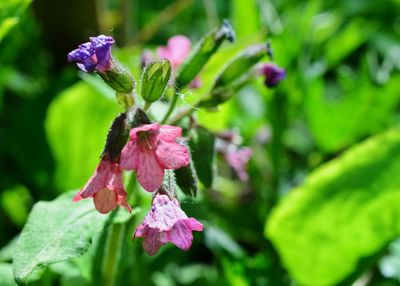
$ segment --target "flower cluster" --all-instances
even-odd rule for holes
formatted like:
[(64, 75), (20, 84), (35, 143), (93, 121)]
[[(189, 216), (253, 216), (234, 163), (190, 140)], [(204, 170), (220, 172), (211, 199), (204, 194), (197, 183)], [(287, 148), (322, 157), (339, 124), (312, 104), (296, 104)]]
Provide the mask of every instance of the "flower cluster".
[[(171, 243), (184, 250), (191, 248), (193, 237), (192, 231), (203, 231), (203, 225), (194, 218), (188, 217), (181, 208), (176, 193), (176, 183), (183, 189), (182, 176), (191, 177), (183, 179), (188, 187), (197, 189), (197, 164), (191, 164), (191, 157), (187, 145), (182, 138), (182, 128), (175, 126), (152, 123), (146, 113), (152, 104), (164, 95), (165, 91), (169, 88), (174, 90), (173, 97), (161, 122), (166, 122), (174, 111), (180, 90), (187, 85), (192, 89), (200, 87), (201, 83), (198, 75), (209, 59), (218, 49), (224, 40), (233, 41), (234, 32), (228, 22), (224, 22), (221, 28), (208, 33), (191, 51), (192, 43), (186, 36), (178, 35), (169, 39), (166, 46), (157, 47), (155, 56), (148, 50), (144, 51), (141, 58), (143, 71), (139, 89), (142, 101), (136, 97), (136, 83), (129, 70), (119, 63), (111, 54), (111, 49), (115, 42), (112, 37), (103, 35), (91, 37), (89, 42), (84, 43), (67, 55), (68, 62), (75, 62), (80, 69), (88, 73), (95, 72), (116, 92), (117, 100), (124, 105), (125, 111), (116, 117), (110, 129), (101, 159), (94, 173), (86, 184), (74, 197), (74, 202), (91, 197), (97, 211), (103, 214), (107, 214), (119, 205), (131, 212), (123, 182), (123, 171), (134, 171), (138, 182), (145, 191), (153, 193), (152, 207), (142, 222), (135, 231), (134, 236), (143, 238), (143, 248), (150, 255), (155, 255), (163, 244)], [(229, 63), (218, 77), (210, 93), (217, 98), (209, 107), (214, 107), (226, 100), (232, 92), (228, 92), (228, 87), (240, 87), (248, 79), (254, 76), (254, 69), (249, 69), (270, 50), (269, 46), (255, 45), (242, 52)], [(245, 170), (253, 150), (247, 147), (239, 147), (236, 133), (229, 132), (224, 134), (210, 134), (217, 137), (217, 149), (242, 181), (246, 181), (250, 178)], [(274, 87), (285, 78), (285, 70), (267, 62), (255, 71), (265, 77), (265, 84), (269, 87)], [(197, 129), (195, 122), (191, 122), (190, 129)], [(175, 173), (171, 170), (187, 168)], [(177, 85), (171, 84), (175, 77)], [(193, 148), (197, 152), (203, 148)], [(179, 123), (179, 119), (170, 121)], [(185, 116), (191, 114), (184, 112)], [(194, 117), (189, 118), (194, 121)]]

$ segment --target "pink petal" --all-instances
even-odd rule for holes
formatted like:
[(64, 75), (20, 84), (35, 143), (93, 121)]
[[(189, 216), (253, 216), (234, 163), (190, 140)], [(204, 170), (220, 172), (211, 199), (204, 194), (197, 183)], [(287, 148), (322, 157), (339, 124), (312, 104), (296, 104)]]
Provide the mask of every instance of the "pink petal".
[(102, 189), (100, 192), (96, 193), (93, 199), (96, 210), (103, 214), (105, 214), (109, 212), (114, 209), (117, 205), (117, 197), (114, 191), (113, 191), (109, 189)]
[(158, 137), (162, 140), (170, 142), (175, 142), (176, 139), (182, 135), (182, 128), (174, 126), (168, 125), (161, 125), (160, 128)]
[(159, 250), (162, 245), (163, 244), (159, 241), (158, 234), (159, 234), (157, 230), (153, 229), (149, 229), (146, 233), (146, 236), (145, 236), (142, 244), (145, 251), (151, 256), (155, 255)]
[(166, 47), (161, 47), (163, 46), (159, 47), (158, 47), (156, 51), (157, 54), (160, 59), (169, 59), (171, 56), (171, 54), (168, 48)]
[(147, 229), (143, 223), (139, 225), (136, 229), (134, 234), (134, 238), (139, 237), (143, 237), (145, 234), (146, 230), (148, 230), (148, 227)]
[(178, 247), (186, 251), (190, 248), (192, 244), (193, 236), (191, 231), (184, 222), (183, 220), (179, 220), (174, 226), (172, 230), (169, 233), (169, 241)]
[(168, 41), (168, 48), (171, 54), (169, 59), (173, 65), (178, 66), (181, 64), (188, 55), (190, 51), (191, 47), (191, 41), (186, 37), (182, 35), (176, 35), (178, 36), (171, 37)]
[(135, 140), (137, 136), (137, 133), (142, 131), (143, 132), (152, 132), (150, 131), (156, 132), (160, 129), (160, 125), (158, 123), (155, 123), (151, 124), (145, 124), (138, 127), (134, 128), (130, 131), (130, 135), (131, 139)]
[(161, 185), (164, 175), (164, 169), (160, 165), (156, 159), (155, 153), (151, 150), (147, 150), (143, 149), (140, 153), (139, 158), (139, 163), (137, 167), (137, 177), (138, 181), (143, 188), (148, 192), (152, 192), (158, 189)]
[(186, 37), (182, 35), (179, 35), (172, 37), (168, 40), (167, 47), (160, 47), (157, 49), (157, 53), (160, 58), (168, 59), (170, 61), (173, 70), (176, 70), (189, 54), (191, 46), (191, 41)]
[(200, 222), (193, 218), (187, 218), (189, 219), (185, 219), (184, 221), (188, 228), (193, 231), (203, 231), (203, 226)]
[(136, 141), (132, 140), (130, 140), (124, 147), (121, 152), (121, 156), (120, 163), (121, 168), (127, 170), (136, 170), (138, 165), (139, 153), (139, 151), (137, 147)]
[(78, 194), (74, 197), (73, 201), (78, 201), (83, 198), (86, 198), (94, 196), (95, 194), (101, 190), (106, 186), (107, 182), (112, 174), (113, 166), (114, 163), (111, 162), (106, 160), (101, 160), (94, 173), (86, 184)]
[(160, 140), (157, 146), (156, 152), (157, 158), (161, 165), (166, 169), (178, 169), (189, 164), (189, 160), (190, 160), (187, 148), (186, 147), (174, 142), (168, 142)]
[(117, 199), (117, 203), (122, 206), (126, 208), (130, 213), (132, 210), (126, 199), (127, 193), (122, 189), (118, 189), (117, 191), (116, 189)]

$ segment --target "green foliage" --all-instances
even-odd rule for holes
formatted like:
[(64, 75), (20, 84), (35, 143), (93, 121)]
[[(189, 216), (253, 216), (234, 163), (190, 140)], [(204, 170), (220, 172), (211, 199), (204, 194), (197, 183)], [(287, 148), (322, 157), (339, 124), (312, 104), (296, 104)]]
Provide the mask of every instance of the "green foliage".
[(209, 188), (212, 186), (215, 170), (214, 160), (215, 156), (215, 136), (208, 130), (202, 127), (196, 127), (191, 134), (191, 138), (189, 142), (189, 146), (190, 146), (195, 169), (199, 179), (205, 187)]
[(17, 284), (15, 283), (13, 274), (12, 269), (12, 265), (7, 263), (0, 263), (0, 277), (1, 285), (4, 286), (16, 286)]
[(0, 4), (0, 43), (3, 39), (19, 21), (19, 17), (29, 5), (33, 0), (3, 0)]
[(141, 85), (141, 96), (146, 102), (151, 103), (158, 100), (165, 92), (171, 76), (171, 66), (168, 60), (162, 60), (164, 61), (153, 62), (148, 64), (145, 68), (142, 74)]
[(213, 54), (215, 54), (221, 45), (226, 39), (233, 42), (234, 38), (234, 32), (232, 28), (228, 22), (224, 22), (221, 28), (215, 30), (203, 37), (195, 46), (191, 51), (189, 55), (182, 64), (178, 71), (177, 75), (176, 80), (177, 85), (181, 88), (185, 86), (190, 83), (201, 70), (208, 61)]
[(87, 83), (81, 82), (60, 93), (49, 107), (45, 125), (48, 139), (57, 163), (57, 167), (55, 171), (55, 178), (56, 184), (61, 190), (65, 190), (82, 187), (93, 172), (98, 163), (101, 152), (104, 146), (108, 129), (111, 125), (113, 119), (117, 114), (119, 109), (112, 98), (106, 96)]
[(184, 193), (189, 196), (196, 197), (196, 196), (198, 192), (198, 180), (196, 172), (193, 161), (191, 160), (188, 166), (183, 167), (176, 170), (174, 170), (176, 181), (177, 184), (182, 191)]
[(232, 13), (232, 17), (233, 25), (238, 36), (240, 37), (254, 34), (258, 32), (260, 27), (260, 20), (259, 9), (257, 1), (239, 0), (232, 0), (231, 3)]
[[(342, 73), (341, 78), (340, 86), (333, 84), (325, 84), (320, 80), (316, 80), (311, 83), (308, 97), (306, 99), (306, 110), (310, 128), (316, 142), (321, 149), (328, 152), (334, 152), (348, 146), (356, 140), (379, 130), (391, 122), (391, 115), (399, 102), (398, 83), (400, 78), (397, 76), (393, 77), (385, 86), (377, 86), (371, 83), (366, 78), (360, 78), (348, 73)], [(338, 99), (332, 98), (328, 98), (343, 92), (347, 93)]]
[(15, 253), (13, 263), (14, 274), (16, 281), (20, 284), (25, 284), (27, 280), (33, 271), (51, 264), (73, 258), (81, 255), (86, 252), (90, 245), (93, 235), (104, 227), (107, 217), (96, 212), (91, 201), (88, 200), (72, 204), (72, 198), (75, 192), (70, 192), (63, 195), (51, 202), (40, 202), (35, 205), (22, 232), (15, 248)]
[(400, 169), (400, 130), (396, 128), (370, 139), (346, 152), (345, 154), (321, 167), (309, 176), (303, 185), (291, 192), (274, 211), (272, 215), (267, 221), (266, 235), (271, 239), (278, 250), (286, 266), (295, 279), (302, 285), (335, 285), (363, 265), (359, 264), (361, 259), (373, 256), (380, 251), (400, 233), (400, 226), (398, 222), (400, 217), (399, 207), (400, 199), (398, 170)]

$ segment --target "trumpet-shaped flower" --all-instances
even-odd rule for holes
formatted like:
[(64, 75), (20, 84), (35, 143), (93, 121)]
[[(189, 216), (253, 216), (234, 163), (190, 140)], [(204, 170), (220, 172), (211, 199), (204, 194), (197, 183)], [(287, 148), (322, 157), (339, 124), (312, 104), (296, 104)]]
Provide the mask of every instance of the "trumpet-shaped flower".
[(161, 246), (169, 242), (186, 251), (191, 247), (193, 238), (192, 231), (203, 231), (203, 226), (200, 222), (193, 218), (190, 218), (181, 210), (179, 202), (176, 198), (170, 198), (168, 195), (159, 193), (154, 197), (151, 209), (144, 219), (144, 221), (135, 229), (134, 237), (143, 237), (143, 248), (149, 255), (153, 255), (157, 253)]
[(109, 212), (115, 208), (118, 204), (126, 208), (130, 211), (132, 211), (126, 200), (126, 195), (122, 182), (122, 172), (119, 164), (105, 159), (102, 159), (92, 176), (80, 192), (78, 192), (72, 200), (75, 202), (85, 198), (93, 197), (95, 207), (100, 213), (104, 214)]
[(78, 67), (82, 70), (86, 72), (92, 72), (96, 70), (98, 72), (103, 73), (111, 68), (111, 48), (115, 41), (111, 36), (100, 35), (96, 37), (90, 37), (90, 41), (79, 45), (79, 48), (72, 51), (68, 54), (67, 58), (69, 62), (76, 62)]
[(154, 123), (152, 124), (147, 124), (134, 128), (130, 132), (130, 141), (126, 144), (121, 153), (121, 167), (126, 170), (136, 170), (138, 181), (146, 191), (152, 192), (158, 189), (161, 185), (164, 175), (164, 169), (178, 169), (189, 164), (189, 156), (187, 148), (176, 142), (176, 139), (181, 136), (182, 128), (178, 127)]

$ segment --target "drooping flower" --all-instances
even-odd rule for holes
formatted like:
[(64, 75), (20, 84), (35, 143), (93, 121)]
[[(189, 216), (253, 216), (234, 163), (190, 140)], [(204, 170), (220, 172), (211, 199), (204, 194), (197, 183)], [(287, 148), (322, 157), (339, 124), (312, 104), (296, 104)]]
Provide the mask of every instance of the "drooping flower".
[(111, 48), (115, 41), (111, 36), (100, 35), (96, 37), (89, 37), (90, 41), (79, 45), (79, 48), (72, 51), (68, 54), (67, 58), (69, 62), (76, 62), (78, 67), (82, 70), (86, 72), (92, 72), (96, 70), (98, 72), (103, 73), (111, 68)]
[(179, 66), (185, 59), (188, 55), (190, 51), (191, 47), (191, 41), (186, 37), (182, 35), (177, 35), (170, 38), (167, 43), (167, 46), (157, 47), (157, 54), (159, 58), (164, 58), (169, 60), (172, 68), (175, 72)]
[(130, 141), (126, 144), (121, 153), (121, 167), (126, 170), (136, 170), (138, 181), (146, 191), (152, 192), (159, 188), (163, 179), (165, 169), (178, 169), (189, 164), (189, 156), (187, 148), (176, 142), (177, 138), (181, 136), (183, 130), (179, 127), (164, 125), (160, 126), (157, 122), (152, 124), (147, 124), (134, 128), (130, 132)]
[(249, 178), (246, 168), (248, 161), (249, 161), (252, 154), (252, 150), (248, 147), (243, 147), (235, 150), (229, 150), (224, 154), (226, 159), (230, 166), (231, 166), (238, 176), (240, 180), (245, 181), (247, 181)]
[(285, 69), (281, 68), (274, 64), (268, 63), (266, 63), (261, 66), (260, 70), (261, 74), (265, 76), (265, 78), (264, 82), (267, 87), (272, 88), (278, 85), (281, 80), (285, 79), (286, 75)]
[(167, 194), (157, 193), (153, 200), (151, 209), (142, 222), (135, 230), (134, 237), (143, 237), (143, 249), (150, 255), (155, 255), (159, 250), (161, 246), (169, 242), (186, 251), (191, 247), (193, 238), (192, 231), (203, 231), (203, 225), (194, 218), (190, 218), (184, 213), (180, 207), (179, 201), (175, 198), (170, 198)]
[(131, 208), (126, 200), (126, 195), (122, 182), (122, 171), (119, 164), (105, 159), (102, 159), (96, 169), (92, 176), (80, 192), (77, 193), (73, 199), (74, 203), (86, 198), (93, 197), (93, 199), (96, 210), (103, 214), (105, 214), (116, 208), (117, 204), (121, 205), (131, 211)]

